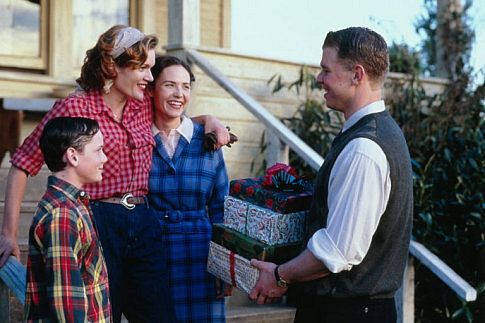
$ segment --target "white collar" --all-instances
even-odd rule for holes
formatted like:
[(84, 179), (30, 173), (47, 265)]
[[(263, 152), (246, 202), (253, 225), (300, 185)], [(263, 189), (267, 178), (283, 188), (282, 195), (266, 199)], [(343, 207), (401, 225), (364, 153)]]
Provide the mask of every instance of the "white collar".
[(346, 120), (342, 128), (342, 132), (343, 132), (350, 128), (362, 118), (367, 115), (374, 113), (378, 113), (380, 112), (385, 111), (385, 105), (384, 100), (380, 100), (371, 103), (365, 106), (357, 111), (353, 114), (351, 116), (348, 120)]
[[(193, 133), (194, 129), (192, 120), (184, 115), (182, 115), (181, 118), (182, 120), (180, 124), (176, 129), (171, 129), (177, 132), (186, 139), (189, 144), (193, 136)], [(152, 123), (152, 132), (153, 136), (157, 135), (160, 131), (156, 126), (156, 125)]]

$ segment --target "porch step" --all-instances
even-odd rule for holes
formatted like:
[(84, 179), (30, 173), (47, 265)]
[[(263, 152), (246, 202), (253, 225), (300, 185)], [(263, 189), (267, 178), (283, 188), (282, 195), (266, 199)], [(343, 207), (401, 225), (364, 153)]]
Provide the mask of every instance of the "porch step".
[(282, 304), (264, 305), (250, 304), (252, 305), (238, 306), (233, 306), (226, 311), (227, 323), (255, 323), (253, 322), (262, 323), (290, 323), (294, 321), (295, 312), (295, 308)]
[[(229, 323), (291, 323), (294, 321), (295, 309), (286, 305), (277, 304), (271, 305), (261, 305), (253, 304), (255, 305), (237, 306), (232, 306), (226, 310), (226, 322)], [(129, 323), (124, 316), (123, 316), (121, 323)]]

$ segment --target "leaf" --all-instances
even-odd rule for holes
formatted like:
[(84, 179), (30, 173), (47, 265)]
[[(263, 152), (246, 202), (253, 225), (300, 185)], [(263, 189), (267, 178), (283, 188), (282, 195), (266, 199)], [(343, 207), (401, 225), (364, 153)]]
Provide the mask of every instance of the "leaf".
[(469, 160), (468, 158), (468, 163), (470, 164), (473, 169), (478, 170), (478, 165), (476, 161), (474, 159), (470, 158)]
[(453, 313), (451, 318), (453, 319), (451, 320), (455, 320), (459, 318), (464, 315), (465, 309), (463, 307), (459, 309), (454, 312)]

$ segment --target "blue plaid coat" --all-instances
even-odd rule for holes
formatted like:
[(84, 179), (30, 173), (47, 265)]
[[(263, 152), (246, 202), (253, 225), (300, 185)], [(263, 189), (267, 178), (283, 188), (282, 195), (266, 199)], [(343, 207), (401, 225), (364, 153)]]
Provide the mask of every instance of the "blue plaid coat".
[(224, 299), (216, 299), (215, 278), (206, 271), (209, 243), (212, 232), (211, 224), (222, 222), (224, 197), (228, 194), (228, 179), (222, 151), (206, 152), (203, 147), (204, 129), (202, 125), (194, 124), (194, 132), (190, 145), (182, 135), (172, 159), (168, 157), (159, 135), (155, 136), (156, 146), (153, 153), (152, 167), (149, 179), (149, 197), (151, 206), (160, 222), (166, 243), (168, 267), (172, 301), (174, 305), (177, 318), (183, 322), (225, 322)]

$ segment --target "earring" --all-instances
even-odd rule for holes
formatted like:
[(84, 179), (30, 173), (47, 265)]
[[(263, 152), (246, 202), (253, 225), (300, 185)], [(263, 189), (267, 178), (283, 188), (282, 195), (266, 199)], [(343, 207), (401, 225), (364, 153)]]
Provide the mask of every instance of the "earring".
[(108, 79), (107, 81), (106, 79), (104, 86), (103, 85), (103, 90), (105, 94), (109, 94), (110, 92), (110, 88), (112, 87), (113, 83), (114, 83), (112, 79)]

